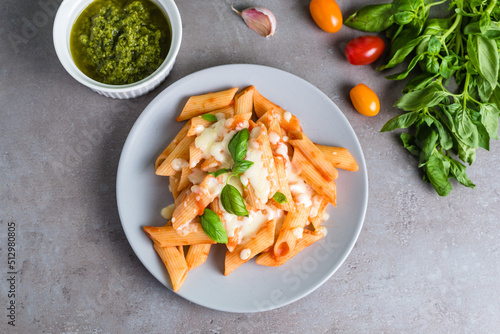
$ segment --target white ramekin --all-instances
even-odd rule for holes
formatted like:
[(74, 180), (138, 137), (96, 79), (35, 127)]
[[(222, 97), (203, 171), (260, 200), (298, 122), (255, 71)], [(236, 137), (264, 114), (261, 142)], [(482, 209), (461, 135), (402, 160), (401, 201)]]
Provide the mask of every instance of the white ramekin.
[(98, 93), (108, 97), (123, 99), (134, 98), (145, 94), (157, 87), (167, 76), (170, 72), (173, 66), (180, 47), (182, 36), (182, 25), (179, 11), (173, 0), (152, 0), (164, 13), (168, 18), (170, 24), (172, 37), (170, 48), (165, 60), (155, 72), (146, 78), (133, 84), (121, 85), (115, 85), (103, 84), (88, 77), (78, 69), (73, 60), (70, 50), (70, 35), (72, 27), (77, 18), (80, 14), (93, 0), (64, 0), (58, 10), (55, 19), (53, 29), (53, 37), (55, 49), (60, 62), (69, 74), (78, 81)]

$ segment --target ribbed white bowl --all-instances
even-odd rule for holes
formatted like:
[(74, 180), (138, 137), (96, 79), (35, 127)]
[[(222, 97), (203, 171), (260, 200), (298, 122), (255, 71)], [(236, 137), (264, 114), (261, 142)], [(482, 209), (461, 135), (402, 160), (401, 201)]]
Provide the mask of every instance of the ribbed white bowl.
[(56, 53), (61, 63), (68, 73), (79, 82), (100, 94), (108, 97), (120, 99), (128, 99), (137, 97), (145, 94), (157, 87), (169, 74), (174, 64), (179, 51), (182, 38), (182, 26), (180, 14), (176, 5), (173, 0), (152, 0), (164, 13), (168, 18), (170, 24), (172, 36), (170, 48), (165, 60), (156, 71), (146, 78), (133, 84), (121, 85), (111, 85), (98, 82), (86, 76), (75, 64), (71, 55), (70, 46), (70, 35), (72, 27), (74, 23), (80, 14), (93, 0), (64, 0), (58, 10), (55, 19), (53, 29), (53, 40)]

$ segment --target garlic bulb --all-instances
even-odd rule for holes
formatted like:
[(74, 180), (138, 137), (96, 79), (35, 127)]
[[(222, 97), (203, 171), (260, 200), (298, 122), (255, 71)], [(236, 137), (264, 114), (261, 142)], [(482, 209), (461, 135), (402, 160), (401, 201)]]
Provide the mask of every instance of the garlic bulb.
[(244, 21), (248, 27), (255, 31), (262, 36), (266, 37), (271, 36), (274, 34), (276, 27), (276, 19), (273, 13), (267, 9), (262, 7), (251, 7), (246, 9), (240, 12), (233, 7), (232, 6), (232, 10), (236, 12)]

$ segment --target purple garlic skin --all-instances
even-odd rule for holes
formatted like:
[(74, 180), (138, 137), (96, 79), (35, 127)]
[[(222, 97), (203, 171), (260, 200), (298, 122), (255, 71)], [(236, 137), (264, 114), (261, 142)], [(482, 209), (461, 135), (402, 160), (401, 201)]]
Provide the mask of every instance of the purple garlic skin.
[(240, 12), (233, 7), (232, 6), (232, 10), (236, 12), (244, 21), (248, 27), (255, 31), (260, 35), (264, 37), (268, 37), (273, 35), (276, 29), (276, 19), (273, 13), (269, 10), (265, 8), (261, 7), (251, 7), (246, 9)]

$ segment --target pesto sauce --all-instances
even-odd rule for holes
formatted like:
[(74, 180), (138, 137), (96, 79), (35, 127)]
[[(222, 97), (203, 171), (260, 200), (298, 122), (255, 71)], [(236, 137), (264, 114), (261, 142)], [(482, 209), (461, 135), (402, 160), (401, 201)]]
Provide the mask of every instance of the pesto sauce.
[(148, 0), (96, 0), (89, 5), (79, 16), (73, 25), (70, 37), (70, 50), (76, 65), (87, 76), (95, 80), (106, 84), (117, 85), (129, 84), (142, 80), (154, 72), (161, 64), (169, 51), (171, 40), (170, 26), (164, 14), (155, 4)]

